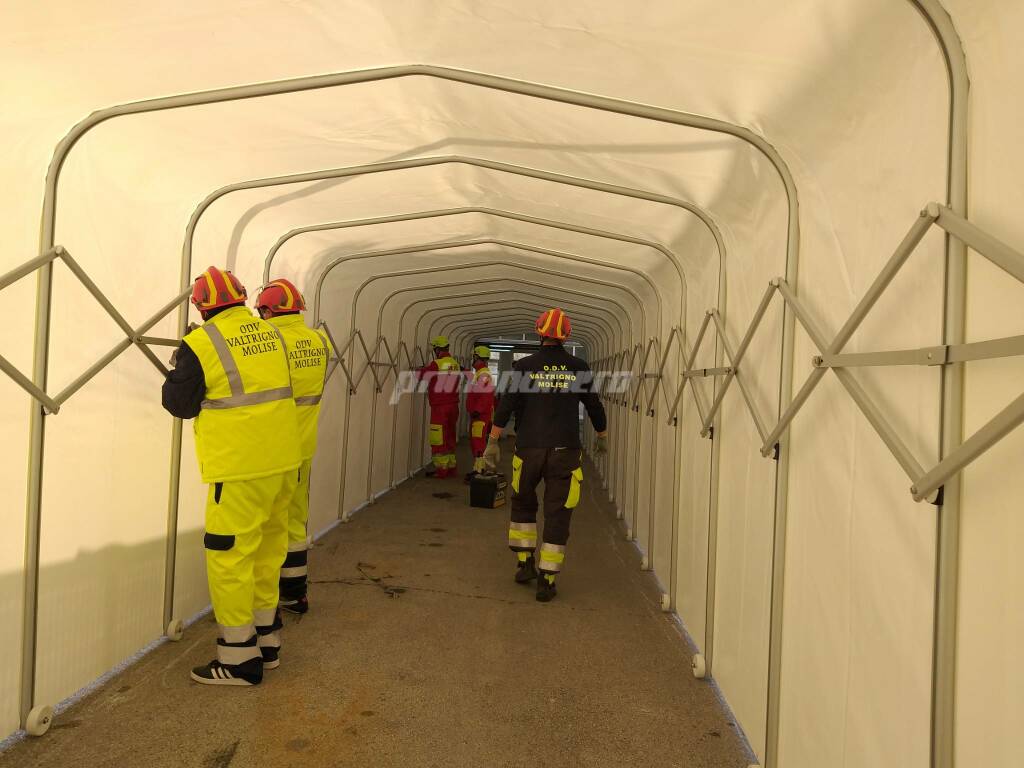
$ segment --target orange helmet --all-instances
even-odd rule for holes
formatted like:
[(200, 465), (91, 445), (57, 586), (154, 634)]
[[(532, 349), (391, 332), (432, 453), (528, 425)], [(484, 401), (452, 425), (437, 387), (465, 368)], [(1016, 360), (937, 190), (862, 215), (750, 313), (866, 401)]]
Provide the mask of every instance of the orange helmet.
[(563, 341), (567, 339), (571, 332), (571, 325), (568, 317), (562, 309), (554, 308), (543, 312), (536, 321), (536, 331), (543, 338), (551, 338)]
[(192, 304), (199, 310), (203, 312), (234, 305), (243, 305), (247, 298), (246, 289), (241, 283), (230, 271), (211, 266), (204, 271), (194, 282), (191, 299)]
[(302, 311), (306, 309), (304, 298), (297, 288), (288, 280), (281, 278), (273, 281), (262, 288), (257, 297), (255, 305), (257, 309), (265, 308), (275, 313), (284, 313)]

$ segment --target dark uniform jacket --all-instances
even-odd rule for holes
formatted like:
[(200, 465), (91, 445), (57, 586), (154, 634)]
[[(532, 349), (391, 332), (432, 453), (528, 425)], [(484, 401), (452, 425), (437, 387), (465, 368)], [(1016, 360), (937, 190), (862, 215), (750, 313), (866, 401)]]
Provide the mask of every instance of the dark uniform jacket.
[(593, 375), (588, 365), (583, 360), (570, 354), (560, 345), (544, 345), (539, 351), (515, 363), (511, 379), (494, 415), (493, 424), (501, 429), (506, 426), (512, 414), (516, 414), (516, 448), (579, 448), (579, 403), (583, 403), (594, 429), (599, 432), (605, 431), (607, 424), (606, 415), (597, 393), (592, 390)]

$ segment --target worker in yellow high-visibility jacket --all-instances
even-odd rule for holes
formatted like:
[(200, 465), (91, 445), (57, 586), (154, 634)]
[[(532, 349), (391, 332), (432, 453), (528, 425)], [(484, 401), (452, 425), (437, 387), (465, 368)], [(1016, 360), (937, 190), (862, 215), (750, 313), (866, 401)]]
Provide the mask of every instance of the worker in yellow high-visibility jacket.
[(220, 631), (216, 659), (191, 671), (192, 679), (203, 684), (249, 686), (261, 683), (264, 670), (279, 666), (280, 628), (278, 581), (288, 546), (287, 507), (296, 486), (301, 462), (298, 423), (287, 358), (279, 331), (247, 310), (245, 288), (230, 272), (210, 266), (194, 283), (192, 301), (205, 323), (188, 332), (172, 358), (173, 367), (162, 388), (163, 407), (179, 418), (194, 418), (195, 445), (203, 481), (209, 484), (206, 508), (204, 540), (210, 596)]
[(309, 480), (312, 460), (316, 450), (319, 411), (333, 349), (326, 335), (305, 325), (301, 314), (306, 308), (304, 297), (292, 283), (285, 279), (277, 279), (262, 288), (254, 304), (261, 317), (277, 328), (283, 338), (290, 367), (294, 399), (297, 407), (302, 463), (299, 470), (299, 482), (289, 506), (288, 519), (288, 553), (281, 572), (280, 585), (280, 607), (291, 612), (304, 615), (309, 607), (307, 592), (309, 535), (307, 531), (309, 512)]

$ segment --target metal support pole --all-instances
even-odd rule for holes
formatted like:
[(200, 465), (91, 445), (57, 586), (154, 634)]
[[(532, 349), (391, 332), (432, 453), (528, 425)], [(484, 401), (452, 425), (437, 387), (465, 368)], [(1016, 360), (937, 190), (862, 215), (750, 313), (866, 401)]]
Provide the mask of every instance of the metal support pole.
[[(955, 710), (957, 619), (958, 609), (961, 478), (955, 475), (944, 486), (943, 507), (938, 511), (931, 731), (932, 735), (931, 757), (933, 768), (953, 768), (955, 757), (956, 714)], [(948, 203), (953, 212), (964, 218), (968, 216), (968, 110), (970, 85), (964, 49), (951, 18), (939, 0), (910, 0), (930, 26), (946, 62), (949, 86), (949, 130), (947, 184)], [(961, 240), (950, 237), (946, 241), (946, 273), (943, 342), (951, 346), (963, 343), (965, 337), (966, 297), (966, 247)], [(940, 430), (940, 450), (943, 458), (963, 442), (963, 365), (946, 366), (942, 374), (942, 410)]]

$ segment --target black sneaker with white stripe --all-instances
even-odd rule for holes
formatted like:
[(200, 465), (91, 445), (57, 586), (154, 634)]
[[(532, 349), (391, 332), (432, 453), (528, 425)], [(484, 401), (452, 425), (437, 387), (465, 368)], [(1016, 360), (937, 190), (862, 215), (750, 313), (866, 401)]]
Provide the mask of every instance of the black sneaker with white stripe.
[(215, 659), (206, 665), (193, 668), (190, 675), (192, 680), (202, 684), (213, 685), (244, 686), (252, 686), (260, 684), (262, 680), (264, 663), (262, 658), (255, 658), (238, 665), (226, 665)]

